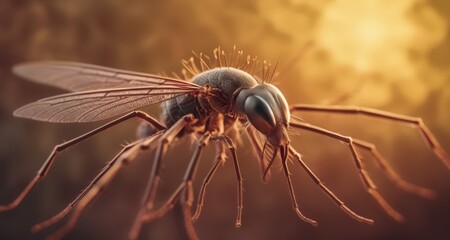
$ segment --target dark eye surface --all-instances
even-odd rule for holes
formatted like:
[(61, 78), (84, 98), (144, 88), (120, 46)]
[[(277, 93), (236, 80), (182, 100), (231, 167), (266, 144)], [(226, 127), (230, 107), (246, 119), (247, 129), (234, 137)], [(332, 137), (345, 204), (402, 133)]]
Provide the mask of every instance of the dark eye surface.
[(270, 132), (274, 128), (276, 124), (274, 115), (269, 105), (265, 100), (260, 97), (254, 95), (248, 97), (245, 101), (244, 108), (250, 121), (254, 127), (258, 129), (260, 132), (265, 133)]
[(280, 112), (280, 115), (283, 119), (285, 123), (289, 123), (290, 121), (290, 113), (289, 106), (286, 99), (279, 89), (276, 87), (270, 84), (267, 84), (267, 85), (270, 89), (272, 91), (272, 95), (276, 100), (278, 103), (279, 108)]

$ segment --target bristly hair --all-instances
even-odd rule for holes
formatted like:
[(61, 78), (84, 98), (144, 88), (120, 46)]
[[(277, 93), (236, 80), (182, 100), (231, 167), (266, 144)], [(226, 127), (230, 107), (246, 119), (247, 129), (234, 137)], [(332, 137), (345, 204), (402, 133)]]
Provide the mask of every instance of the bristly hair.
[(181, 71), (181, 76), (173, 71), (172, 75), (176, 78), (188, 81), (197, 74), (215, 68), (235, 68), (246, 72), (252, 75), (260, 84), (265, 83), (270, 83), (276, 74), (278, 63), (272, 68), (272, 63), (264, 61), (260, 62), (258, 58), (247, 55), (245, 58), (243, 50), (236, 50), (236, 46), (233, 47), (232, 51), (226, 52), (219, 46), (213, 50), (213, 58), (201, 52), (199, 54), (192, 50), (193, 56), (188, 59), (181, 60), (181, 63), (183, 67)]

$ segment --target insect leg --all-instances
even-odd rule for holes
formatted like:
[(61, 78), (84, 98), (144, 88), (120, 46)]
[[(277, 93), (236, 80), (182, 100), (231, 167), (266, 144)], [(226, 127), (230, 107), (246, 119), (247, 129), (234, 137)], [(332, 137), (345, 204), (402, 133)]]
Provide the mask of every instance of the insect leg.
[[(186, 185), (183, 181), (179, 186), (169, 198), (161, 207), (156, 210), (151, 210), (150, 212), (146, 212), (142, 217), (142, 222), (148, 222), (161, 217), (163, 216), (175, 206), (176, 201), (178, 201), (182, 192), (185, 188)], [(138, 237), (129, 235), (130, 239), (135, 239)]]
[[(314, 226), (318, 226), (318, 224), (316, 221), (309, 218), (303, 215), (300, 210), (297, 202), (294, 190), (291, 179), (291, 174), (289, 170), (288, 166), (286, 162), (287, 159), (283, 160), (282, 159), (282, 164), (284, 173), (286, 177), (289, 189), (289, 191), (292, 203), (294, 210), (299, 218), (304, 221)], [(273, 155), (276, 156), (278, 152), (278, 148), (273, 149), (275, 150)]]
[[(365, 142), (361, 140), (357, 139), (353, 139), (354, 145), (362, 149), (369, 151), (375, 161), (382, 171), (391, 182), (398, 188), (404, 191), (426, 198), (431, 199), (435, 198), (436, 194), (433, 190), (416, 185), (408, 182), (401, 178), (392, 168), (385, 159), (379, 152), (373, 144)], [(327, 131), (323, 129), (319, 129), (308, 124), (303, 124), (302, 129), (319, 131), (320, 134)]]
[(375, 145), (366, 142), (358, 139), (353, 139), (353, 143), (358, 147), (363, 149), (368, 150), (375, 160), (375, 161), (389, 180), (397, 187), (402, 190), (425, 198), (432, 199), (436, 197), (436, 193), (433, 190), (410, 183), (401, 178), (392, 168), (378, 150)]
[[(180, 197), (182, 194), (181, 202), (183, 206), (183, 211), (186, 230), (188, 235), (190, 239), (198, 239), (196, 232), (194, 228), (191, 213), (191, 208), (193, 200), (193, 192), (192, 181), (203, 149), (208, 143), (211, 136), (210, 132), (206, 132), (198, 141), (197, 149), (196, 148), (182, 182), (180, 185), (162, 207), (155, 211), (148, 212), (144, 212), (141, 217), (141, 221), (149, 221), (162, 216), (166, 214), (170, 210), (174, 207), (175, 203)], [(131, 231), (129, 235), (130, 239), (136, 239), (138, 233)]]
[(153, 205), (160, 179), (160, 172), (162, 157), (166, 151), (168, 144), (172, 142), (175, 138), (183, 129), (188, 123), (194, 120), (193, 114), (188, 114), (183, 117), (179, 120), (162, 135), (159, 141), (159, 145), (155, 155), (152, 168), (146, 189), (142, 200), (140, 209), (138, 214), (131, 229), (129, 234), (130, 238), (135, 239), (137, 238), (141, 228), (143, 222), (143, 218), (150, 209), (152, 209)]
[(241, 174), (238, 160), (235, 148), (235, 144), (233, 140), (229, 137), (225, 135), (218, 136), (218, 138), (226, 144), (231, 155), (234, 163), (236, 176), (238, 185), (238, 195), (237, 216), (235, 224), (236, 228), (241, 226), (241, 222), (243, 205), (243, 196), (242, 198), (243, 193), (242, 178)]
[(47, 175), (53, 163), (62, 152), (72, 146), (84, 140), (117, 124), (129, 119), (136, 117), (140, 118), (146, 121), (150, 124), (161, 130), (166, 128), (155, 119), (144, 112), (140, 111), (134, 111), (132, 112), (112, 121), (101, 126), (93, 130), (78, 137), (72, 139), (64, 143), (56, 145), (44, 163), (38, 171), (35, 176), (16, 198), (13, 201), (6, 205), (0, 205), (0, 212), (7, 211), (13, 209), (18, 206), (34, 186)]
[(202, 208), (204, 204), (204, 199), (206, 191), (206, 187), (207, 187), (218, 168), (220, 163), (224, 164), (226, 159), (225, 149), (223, 144), (221, 143), (223, 142), (216, 142), (216, 160), (207, 175), (204, 179), (202, 184), (198, 195), (197, 206), (194, 214), (192, 218), (194, 222), (197, 221), (201, 213)]
[(207, 132), (198, 140), (198, 144), (193, 155), (186, 172), (183, 180), (186, 186), (180, 200), (183, 208), (183, 212), (185, 225), (186, 229), (189, 239), (199, 239), (194, 228), (192, 218), (191, 209), (193, 202), (194, 197), (193, 188), (193, 183), (192, 183), (198, 164), (201, 154), (204, 148), (209, 142), (211, 136), (211, 132)]
[[(136, 144), (137, 143), (133, 143), (126, 146), (109, 162), (82, 192), (65, 208), (57, 214), (45, 221), (40, 223), (33, 226), (32, 231), (36, 233), (52, 225), (60, 220), (75, 206), (76, 206), (79, 201), (86, 196), (86, 195), (90, 190), (105, 174), (116, 162), (119, 157), (126, 151)], [(75, 214), (71, 216), (73, 217)]]
[(390, 216), (394, 219), (399, 222), (404, 222), (404, 217), (389, 205), (386, 201), (380, 194), (377, 190), (377, 188), (363, 167), (362, 162), (355, 148), (355, 145), (353, 139), (347, 136), (345, 136), (314, 126), (310, 124), (302, 123), (291, 123), (290, 125), (296, 128), (300, 128), (318, 133), (332, 138), (336, 139), (345, 143), (349, 146), (351, 154), (362, 181), (368, 192), (386, 212)]
[(412, 124), (419, 128), (420, 131), (424, 137), (429, 146), (440, 160), (450, 169), (450, 158), (446, 151), (442, 147), (436, 139), (432, 133), (424, 123), (422, 119), (418, 118), (401, 115), (378, 110), (368, 108), (352, 106), (327, 106), (309, 105), (303, 104), (301, 105), (295, 105), (291, 107), (291, 111), (307, 111), (328, 112), (332, 113), (353, 114), (360, 114), (373, 117), (386, 119), (399, 122)]
[(307, 173), (326, 195), (332, 199), (343, 211), (351, 217), (360, 222), (363, 222), (369, 224), (373, 224), (374, 220), (366, 218), (361, 216), (357, 214), (351, 210), (330, 190), (325, 186), (322, 182), (313, 172), (303, 161), (300, 154), (296, 152), (294, 148), (290, 145), (289, 150), (294, 156)]
[[(82, 212), (85, 208), (106, 186), (112, 179), (118, 170), (110, 171), (113, 168), (120, 168), (129, 163), (136, 158), (141, 151), (146, 150), (150, 147), (149, 145), (153, 143), (163, 132), (159, 132), (146, 139), (134, 142), (124, 147), (101, 171), (81, 193), (64, 209), (49, 219), (33, 226), (32, 231), (37, 232), (42, 230), (61, 220), (74, 207), (74, 212), (68, 222), (56, 232), (49, 237), (55, 239), (61, 238), (75, 226)], [(115, 165), (119, 164), (118, 167)]]

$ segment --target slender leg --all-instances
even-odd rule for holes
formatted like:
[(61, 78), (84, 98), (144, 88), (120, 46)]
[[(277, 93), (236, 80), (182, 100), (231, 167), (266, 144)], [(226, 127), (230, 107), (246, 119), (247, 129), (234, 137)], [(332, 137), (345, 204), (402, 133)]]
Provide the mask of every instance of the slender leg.
[(366, 218), (359, 215), (355, 213), (346, 206), (343, 201), (342, 201), (330, 190), (324, 185), (321, 181), (313, 172), (303, 161), (300, 154), (296, 152), (294, 148), (290, 145), (289, 150), (294, 156), (307, 173), (320, 188), (328, 197), (332, 200), (347, 214), (351, 217), (360, 222), (363, 222), (369, 224), (373, 224), (374, 220)]
[[(294, 190), (290, 176), (291, 176), (288, 166), (286, 162), (287, 158), (284, 160), (282, 160), (283, 169), (286, 177), (289, 189), (289, 191), (293, 207), (294, 210), (299, 218), (304, 221), (314, 226), (318, 226), (318, 224), (316, 221), (309, 218), (303, 215), (299, 208), (296, 198)], [(275, 157), (278, 153), (278, 148), (274, 148), (274, 155)]]
[(137, 217), (138, 224), (136, 228), (136, 223), (130, 232), (129, 237), (131, 239), (136, 239), (140, 231), (140, 227), (144, 221), (148, 221), (162, 216), (171, 209), (172, 209), (176, 201), (181, 197), (180, 201), (183, 208), (183, 213), (186, 231), (190, 239), (198, 239), (193, 224), (191, 209), (193, 202), (193, 192), (192, 181), (194, 177), (203, 148), (208, 144), (212, 135), (216, 136), (217, 135), (223, 133), (223, 115), (216, 115), (211, 117), (207, 128), (211, 130), (205, 132), (197, 141), (197, 146), (187, 169), (182, 183), (179, 187), (160, 209), (151, 211), (151, 208), (146, 207), (141, 209), (140, 216)]
[(147, 190), (143, 197), (142, 204), (143, 205), (147, 204), (147, 208), (152, 208), (156, 193), (160, 178), (159, 173), (160, 175), (160, 168), (162, 157), (165, 154), (168, 144), (172, 142), (185, 126), (189, 123), (193, 121), (193, 116), (194, 115), (190, 114), (185, 116), (177, 122), (169, 129), (166, 132), (162, 137), (158, 150), (157, 150), (153, 164), (152, 171), (149, 178)]
[[(177, 200), (179, 200), (183, 208), (183, 215), (186, 229), (189, 239), (198, 239), (195, 229), (193, 225), (192, 217), (191, 212), (191, 208), (193, 201), (193, 188), (192, 183), (200, 158), (202, 152), (204, 147), (208, 144), (211, 137), (211, 133), (206, 131), (202, 136), (197, 142), (197, 146), (186, 171), (181, 184), (180, 185), (163, 205), (159, 209), (150, 211), (150, 209), (144, 209), (148, 211), (142, 213), (141, 220), (146, 222), (163, 216), (169, 211), (173, 208)], [(136, 239), (138, 233), (130, 232), (129, 239)]]
[[(68, 223), (52, 235), (50, 238), (61, 238), (75, 226), (79, 217), (84, 209), (106, 186), (115, 174), (115, 172), (110, 173), (109, 171), (113, 168), (119, 168), (132, 161), (138, 154), (142, 150), (148, 149), (149, 145), (154, 142), (156, 138), (160, 136), (162, 132), (159, 132), (146, 139), (137, 141), (124, 147), (101, 171), (83, 191), (64, 209), (49, 219), (33, 226), (32, 231), (37, 232), (52, 225), (60, 220), (69, 213), (71, 209), (75, 208), (73, 213)], [(116, 167), (117, 163), (119, 163), (119, 167)], [(102, 179), (106, 177), (106, 181)]]
[[(94, 179), (83, 192), (62, 211), (50, 219), (46, 221), (34, 226), (32, 230), (33, 232), (37, 232), (57, 222), (63, 218), (73, 207), (75, 207), (74, 211), (67, 223), (62, 227), (52, 234), (46, 238), (47, 240), (58, 239), (62, 238), (76, 226), (78, 220), (86, 206), (96, 197), (100, 194), (100, 192), (90, 191), (115, 163), (120, 156), (129, 149), (137, 143), (135, 143), (126, 146), (122, 149)], [(80, 202), (80, 204), (77, 203)]]
[(80, 142), (117, 124), (129, 119), (137, 117), (142, 119), (146, 121), (154, 126), (160, 130), (165, 129), (165, 127), (155, 119), (144, 112), (140, 111), (133, 111), (128, 114), (123, 116), (80, 136), (61, 144), (56, 145), (44, 163), (38, 171), (35, 176), (30, 182), (22, 191), (13, 201), (6, 205), (0, 205), (0, 212), (7, 211), (12, 209), (18, 206), (34, 186), (47, 175), (53, 163), (62, 152), (70, 147), (75, 145)]
[(218, 139), (224, 142), (227, 146), (232, 157), (235, 168), (235, 170), (238, 186), (238, 194), (237, 203), (238, 201), (237, 210), (237, 216), (236, 220), (235, 225), (238, 229), (242, 224), (241, 222), (242, 217), (243, 201), (243, 193), (242, 178), (238, 160), (235, 148), (235, 144), (231, 138), (225, 135), (220, 135), (222, 136), (218, 136)]
[(364, 169), (360, 158), (355, 148), (354, 142), (352, 138), (345, 136), (314, 126), (310, 124), (302, 123), (292, 123), (289, 125), (296, 128), (300, 128), (315, 132), (332, 138), (336, 139), (345, 143), (349, 146), (353, 159), (362, 181), (368, 192), (386, 212), (390, 216), (394, 219), (399, 222), (404, 222), (404, 217), (389, 205), (383, 197), (379, 193), (376, 186), (373, 182), (370, 177)]
[[(263, 154), (263, 148), (259, 143), (255, 135), (255, 134), (254, 130), (247, 129), (247, 135), (252, 146), (255, 156), (256, 154), (257, 159), (260, 159), (260, 167), (261, 177), (266, 184), (268, 180), (269, 180), (271, 175), (270, 170), (270, 168), (268, 168), (268, 164), (265, 160)], [(267, 171), (266, 173), (266, 169), (268, 169)]]
[(369, 151), (375, 160), (375, 161), (382, 171), (391, 182), (398, 188), (402, 190), (425, 198), (432, 199), (436, 198), (436, 194), (433, 190), (410, 183), (401, 178), (392, 168), (388, 163), (385, 158), (381, 155), (375, 145), (362, 141), (358, 139), (353, 139), (353, 142), (356, 146)]
[(408, 192), (415, 194), (422, 197), (430, 199), (435, 198), (436, 194), (433, 190), (415, 185), (404, 180), (390, 167), (388, 163), (384, 158), (379, 152), (374, 145), (357, 139), (353, 139), (353, 143), (358, 147), (367, 150), (371, 153), (377, 164), (390, 181), (397, 187), (402, 190)]
[(202, 151), (209, 141), (211, 136), (211, 132), (206, 132), (199, 140), (196, 148), (183, 179), (186, 187), (185, 188), (182, 196), (181, 197), (181, 202), (183, 209), (184, 220), (186, 229), (189, 239), (193, 240), (195, 239), (199, 239), (194, 228), (192, 218), (191, 209), (193, 202), (194, 197), (193, 190), (192, 182), (196, 172)]
[(224, 145), (223, 146), (222, 142), (217, 142), (216, 145), (216, 160), (208, 173), (204, 179), (199, 192), (198, 197), (197, 203), (197, 207), (193, 216), (193, 222), (197, 221), (201, 213), (202, 208), (204, 204), (204, 199), (207, 187), (218, 168), (220, 163), (224, 164), (225, 162), (226, 157)]
[(122, 154), (128, 150), (137, 143), (133, 143), (126, 146), (104, 167), (84, 190), (65, 208), (61, 211), (49, 219), (33, 226), (32, 231), (35, 233), (40, 231), (50, 226), (59, 221), (65, 216), (69, 213), (72, 208), (77, 205), (77, 204), (82, 198), (86, 197), (86, 195), (95, 184), (97, 184), (100, 179), (105, 175), (117, 161)]
[(136, 239), (140, 231), (143, 222), (143, 218), (149, 210), (153, 207), (153, 203), (155, 198), (160, 179), (160, 171), (162, 158), (167, 148), (168, 144), (172, 142), (175, 138), (186, 125), (194, 120), (193, 114), (190, 114), (185, 116), (179, 120), (162, 135), (160, 141), (159, 146), (155, 155), (152, 168), (148, 182), (147, 186), (146, 191), (142, 200), (140, 209), (131, 229), (129, 235), (131, 239)]
[[(146, 212), (142, 217), (142, 221), (144, 222), (148, 222), (161, 217), (163, 216), (174, 207), (176, 203), (180, 198), (180, 196), (182, 192), (185, 188), (186, 186), (184, 182), (182, 182), (179, 186), (169, 198), (159, 209), (150, 211), (151, 212)], [(135, 239), (138, 237), (132, 238), (130, 235), (130, 239)]]
[(450, 158), (446, 151), (442, 147), (436, 139), (432, 133), (424, 123), (422, 119), (418, 118), (401, 115), (378, 110), (368, 108), (352, 106), (325, 106), (309, 105), (303, 104), (301, 105), (296, 105), (291, 108), (291, 111), (307, 111), (328, 112), (332, 113), (353, 114), (360, 114), (369, 116), (373, 117), (382, 118), (394, 121), (413, 124), (418, 127), (423, 136), (424, 136), (425, 140), (433, 151), (446, 166), (450, 169)]

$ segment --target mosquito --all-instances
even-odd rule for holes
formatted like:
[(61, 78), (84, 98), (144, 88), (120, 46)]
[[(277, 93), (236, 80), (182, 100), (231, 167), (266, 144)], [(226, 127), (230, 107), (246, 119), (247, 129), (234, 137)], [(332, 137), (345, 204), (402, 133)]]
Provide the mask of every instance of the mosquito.
[[(138, 238), (143, 224), (163, 216), (177, 204), (182, 206), (185, 229), (189, 239), (199, 239), (193, 224), (199, 217), (204, 204), (207, 187), (220, 165), (230, 158), (234, 167), (237, 186), (237, 211), (235, 225), (240, 228), (243, 208), (243, 187), (242, 176), (236, 151), (237, 139), (229, 136), (246, 136), (257, 159), (263, 181), (269, 181), (270, 169), (274, 162), (281, 161), (294, 211), (300, 219), (314, 226), (319, 224), (301, 212), (294, 190), (288, 163), (292, 161), (297, 162), (324, 193), (348, 216), (362, 223), (373, 224), (373, 220), (362, 216), (352, 210), (321, 181), (305, 163), (301, 156), (291, 144), (290, 133), (296, 129), (317, 133), (344, 143), (348, 146), (355, 166), (368, 193), (390, 217), (401, 223), (404, 218), (382, 196), (366, 171), (360, 156), (361, 151), (367, 151), (391, 182), (400, 189), (427, 198), (433, 198), (435, 194), (432, 190), (404, 181), (391, 167), (373, 144), (312, 125), (291, 114), (303, 112), (320, 112), (340, 114), (364, 115), (413, 125), (421, 132), (425, 141), (438, 158), (450, 169), (450, 160), (448, 155), (421, 119), (363, 107), (335, 105), (331, 106), (298, 104), (289, 106), (281, 91), (268, 81), (275, 75), (276, 68), (244, 54), (234, 48), (230, 54), (216, 47), (211, 58), (201, 53), (183, 62), (182, 76), (152, 75), (80, 63), (56, 61), (23, 63), (14, 67), (13, 71), (25, 79), (61, 88), (72, 93), (45, 98), (21, 107), (14, 112), (14, 116), (55, 123), (75, 123), (100, 121), (114, 117), (119, 117), (91, 131), (60, 144), (56, 145), (35, 176), (16, 198), (8, 204), (0, 206), (0, 211), (7, 211), (17, 207), (35, 185), (47, 175), (55, 161), (62, 152), (75, 145), (122, 122), (132, 119), (141, 119), (143, 123), (139, 127), (137, 140), (127, 145), (107, 164), (81, 193), (61, 211), (47, 220), (32, 226), (33, 232), (38, 232), (56, 223), (72, 212), (68, 222), (51, 235), (51, 239), (59, 239), (73, 229), (86, 206), (101, 192), (123, 167), (134, 160), (144, 151), (155, 150), (153, 163), (146, 189), (136, 217), (129, 233), (130, 240)], [(189, 137), (195, 139), (194, 150), (184, 175), (178, 187), (164, 203), (157, 208), (154, 204), (161, 179), (161, 167), (164, 156), (174, 141)], [(193, 182), (204, 148), (213, 143), (216, 147), (215, 159), (198, 192), (195, 211), (191, 213), (195, 198)], [(163, 107), (161, 120), (157, 119), (137, 109), (160, 102)]]

